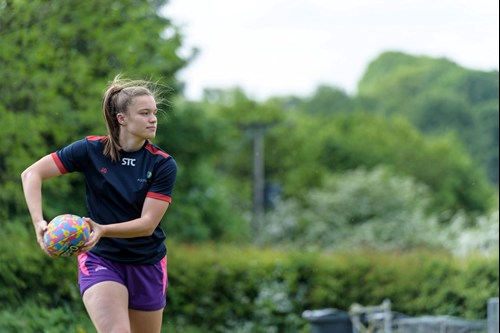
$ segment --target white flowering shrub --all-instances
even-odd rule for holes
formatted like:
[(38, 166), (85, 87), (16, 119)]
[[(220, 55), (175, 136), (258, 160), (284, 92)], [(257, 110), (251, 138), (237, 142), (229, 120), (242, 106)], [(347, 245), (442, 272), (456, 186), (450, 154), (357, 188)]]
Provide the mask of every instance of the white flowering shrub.
[(283, 202), (273, 211), (267, 215), (266, 223), (260, 237), (261, 242), (269, 244), (292, 244), (308, 248), (335, 249), (344, 249), (365, 247), (388, 250), (393, 249), (405, 249), (423, 246), (436, 246), (440, 240), (436, 235), (440, 233), (436, 218), (426, 213), (431, 196), (428, 189), (411, 178), (397, 175), (385, 167), (379, 167), (372, 170), (360, 169), (337, 175), (327, 180), (322, 188), (312, 190), (304, 202), (289, 200)]
[(497, 209), (488, 215), (484, 215), (474, 218), (469, 217), (463, 213), (459, 213), (454, 216), (450, 224), (442, 233), (442, 242), (449, 251), (458, 256), (466, 256), (470, 254), (498, 255), (499, 251), (499, 210)]

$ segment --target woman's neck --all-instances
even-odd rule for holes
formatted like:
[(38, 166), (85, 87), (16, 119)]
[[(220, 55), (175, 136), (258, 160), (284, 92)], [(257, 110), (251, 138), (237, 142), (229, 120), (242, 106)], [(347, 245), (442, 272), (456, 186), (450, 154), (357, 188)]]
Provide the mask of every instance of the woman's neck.
[(135, 137), (129, 137), (120, 135), (119, 142), (121, 147), (124, 152), (132, 152), (140, 150), (144, 145), (146, 140), (144, 139), (139, 138)]

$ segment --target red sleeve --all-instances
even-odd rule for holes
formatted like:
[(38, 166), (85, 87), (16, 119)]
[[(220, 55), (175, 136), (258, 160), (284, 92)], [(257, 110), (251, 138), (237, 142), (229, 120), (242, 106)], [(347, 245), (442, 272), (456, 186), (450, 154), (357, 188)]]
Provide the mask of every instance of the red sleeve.
[(51, 156), (56, 164), (58, 168), (62, 174), (67, 174), (68, 172), (61, 161), (57, 153), (55, 152), (51, 154)]
[(169, 203), (173, 202), (172, 201), (172, 199), (170, 196), (161, 194), (160, 193), (148, 192), (146, 196), (147, 197), (148, 197), (160, 200), (165, 201)]

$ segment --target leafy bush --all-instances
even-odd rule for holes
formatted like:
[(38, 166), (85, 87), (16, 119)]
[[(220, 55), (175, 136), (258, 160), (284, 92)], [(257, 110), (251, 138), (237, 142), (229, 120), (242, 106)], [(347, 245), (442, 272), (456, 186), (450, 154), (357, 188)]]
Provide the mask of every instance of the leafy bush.
[(468, 221), (472, 218), (460, 212), (453, 216), (452, 221), (448, 227), (444, 229), (442, 236), (444, 245), (449, 251), (458, 256), (467, 256), (476, 253), (480, 253), (484, 255), (499, 254), (499, 213), (498, 209), (488, 214), (479, 216), (474, 218), (476, 222), (472, 223)]
[(300, 332), (305, 323), (299, 316), (304, 310), (331, 307), (346, 310), (355, 302), (363, 304), (380, 304), (385, 297), (391, 299), (395, 310), (411, 315), (451, 315), (472, 318), (485, 318), (487, 298), (498, 295), (498, 257), (475, 257), (465, 260), (454, 258), (444, 253), (419, 251), (410, 253), (378, 253), (354, 252), (333, 254), (309, 252), (269, 250), (247, 248), (243, 249), (217, 245), (196, 247), (175, 245), (170, 247), (171, 251), (169, 261), (170, 282), (168, 295), (169, 305), (166, 311), (167, 316), (182, 323), (194, 324), (215, 332)]
[[(302, 332), (308, 325), (300, 316), (304, 310), (331, 307), (346, 310), (354, 303), (367, 304), (380, 304), (384, 298), (390, 298), (395, 310), (411, 315), (451, 315), (472, 318), (485, 318), (487, 298), (498, 296), (498, 257), (480, 257), (456, 258), (444, 253), (417, 251), (406, 253), (359, 252), (333, 253), (276, 250), (222, 245), (189, 246), (174, 243), (169, 245), (169, 285), (165, 322), (166, 327), (186, 328), (190, 327), (201, 332)], [(43, 332), (57, 333), (70, 331), (86, 333), (92, 332), (76, 287), (76, 268), (71, 260), (47, 258), (37, 247), (34, 237), (9, 226), (0, 237), (0, 302), (2, 306), (0, 317), (0, 331), (13, 332), (20, 331), (28, 333)], [(53, 327), (52, 331), (44, 331), (45, 327)], [(12, 246), (12, 239), (16, 239), (16, 246)], [(57, 331), (62, 325), (67, 329)]]
[(34, 231), (27, 229), (23, 223), (19, 222), (15, 223), (3, 223), (0, 235), (0, 304), (21, 304), (28, 299), (51, 306), (59, 305), (79, 300), (79, 293), (76, 281), (77, 277), (77, 267), (76, 258), (50, 258), (41, 251), (35, 238)]
[(13, 309), (4, 310), (0, 312), (0, 332), (5, 333), (17, 333), (21, 332), (28, 333), (62, 333), (66, 332), (85, 333), (93, 333), (95, 330), (90, 320), (83, 309), (78, 310), (63, 306), (51, 308), (37, 304), (31, 301), (29, 301)]
[(426, 213), (430, 199), (430, 191), (424, 186), (416, 182), (411, 178), (399, 176), (386, 167), (378, 167), (370, 171), (359, 169), (336, 175), (326, 180), (324, 186), (312, 191), (301, 203), (291, 200), (281, 203), (276, 210), (270, 212), (260, 239), (265, 244), (283, 243), (304, 248), (314, 248), (343, 250), (362, 247), (382, 250), (397, 249), (401, 250), (424, 246), (436, 246), (440, 239), (436, 237), (438, 229), (436, 219)]

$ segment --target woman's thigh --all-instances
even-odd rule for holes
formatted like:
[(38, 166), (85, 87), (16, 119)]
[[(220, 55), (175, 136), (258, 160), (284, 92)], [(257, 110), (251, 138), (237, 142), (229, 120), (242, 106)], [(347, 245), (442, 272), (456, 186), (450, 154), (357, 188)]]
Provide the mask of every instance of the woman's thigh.
[(128, 292), (125, 286), (119, 283), (112, 281), (105, 281), (96, 284), (88, 288), (83, 295), (83, 301), (89, 315), (94, 325), (99, 333), (117, 332), (121, 332), (125, 333), (130, 332), (130, 322), (128, 308)]
[(129, 314), (131, 329), (131, 333), (160, 333), (161, 329), (163, 314), (163, 309), (155, 311), (144, 311), (129, 309)]

